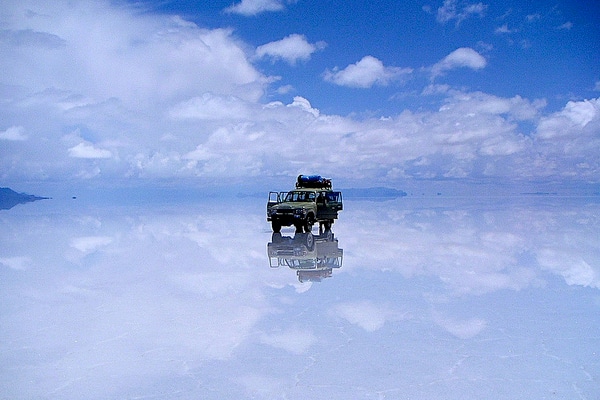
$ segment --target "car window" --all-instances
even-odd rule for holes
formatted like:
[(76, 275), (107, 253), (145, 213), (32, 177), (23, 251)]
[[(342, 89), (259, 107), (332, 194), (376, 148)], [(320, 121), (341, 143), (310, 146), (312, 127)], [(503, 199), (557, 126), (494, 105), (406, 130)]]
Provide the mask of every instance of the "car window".
[(286, 195), (285, 200), (287, 202), (298, 202), (315, 201), (316, 196), (315, 192), (309, 192), (291, 191)]
[(338, 194), (335, 192), (330, 192), (326, 194), (326, 196), (328, 201), (338, 201)]

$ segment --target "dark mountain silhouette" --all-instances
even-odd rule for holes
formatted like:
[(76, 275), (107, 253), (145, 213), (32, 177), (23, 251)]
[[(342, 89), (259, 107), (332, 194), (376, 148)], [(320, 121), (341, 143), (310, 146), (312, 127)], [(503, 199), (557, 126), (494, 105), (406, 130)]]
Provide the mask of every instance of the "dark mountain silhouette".
[(10, 209), (19, 204), (22, 204), (39, 200), (48, 199), (47, 197), (43, 197), (22, 193), (18, 193), (9, 188), (0, 188), (0, 209), (5, 210)]
[(369, 188), (355, 188), (341, 189), (342, 193), (345, 198), (354, 198), (361, 199), (359, 198), (370, 199), (374, 198), (385, 199), (389, 199), (407, 196), (407, 193), (401, 190), (391, 188), (381, 187), (371, 187)]

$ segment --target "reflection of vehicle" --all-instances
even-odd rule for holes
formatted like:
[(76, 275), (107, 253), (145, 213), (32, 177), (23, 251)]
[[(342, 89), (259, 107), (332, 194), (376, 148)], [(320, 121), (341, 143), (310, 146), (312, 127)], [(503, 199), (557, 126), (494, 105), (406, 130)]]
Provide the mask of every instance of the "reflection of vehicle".
[(286, 266), (296, 271), (299, 282), (310, 281), (319, 281), (324, 278), (331, 277), (333, 268), (341, 268), (343, 257), (343, 249), (338, 248), (338, 242), (331, 230), (327, 230), (319, 235), (314, 235), (310, 233), (296, 232), (294, 237), (284, 236), (277, 232), (272, 234), (272, 240), (267, 246), (270, 268), (277, 268), (281, 266)]
[(342, 197), (341, 192), (332, 190), (331, 180), (317, 176), (311, 176), (299, 175), (296, 184), (296, 189), (288, 192), (270, 192), (267, 207), (267, 219), (272, 225), (273, 232), (279, 233), (282, 226), (289, 226), (294, 225), (299, 233), (303, 231), (307, 233), (311, 232), (313, 224), (318, 222), (320, 226), (320, 231), (329, 230), (334, 221), (338, 216), (338, 212), (343, 209)]

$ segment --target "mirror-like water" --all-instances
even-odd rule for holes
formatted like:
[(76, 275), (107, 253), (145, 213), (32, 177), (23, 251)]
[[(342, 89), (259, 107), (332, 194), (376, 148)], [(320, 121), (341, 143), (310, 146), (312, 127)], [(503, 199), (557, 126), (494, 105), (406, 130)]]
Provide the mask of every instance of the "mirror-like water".
[(348, 201), (330, 233), (307, 238), (283, 228), (281, 236), (273, 236), (266, 218), (263, 198), (121, 207), (73, 201), (43, 201), (0, 211), (0, 397), (15, 399), (48, 398), (56, 399), (155, 398), (408, 399), (520, 398), (595, 399), (600, 397), (600, 208), (597, 199), (525, 197), (509, 199), (426, 199), (406, 198), (390, 201)]

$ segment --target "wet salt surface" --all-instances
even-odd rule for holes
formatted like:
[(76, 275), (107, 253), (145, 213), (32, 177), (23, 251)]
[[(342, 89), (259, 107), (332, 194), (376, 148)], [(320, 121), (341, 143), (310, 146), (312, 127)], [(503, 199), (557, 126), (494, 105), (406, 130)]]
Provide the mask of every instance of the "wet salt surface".
[(268, 258), (267, 247), (283, 243), (271, 236), (263, 199), (210, 200), (193, 203), (116, 206), (80, 201), (42, 201), (0, 212), (0, 398), (105, 399), (109, 398), (298, 399), (432, 399), (497, 398), (600, 399), (600, 203), (594, 198), (533, 197), (468, 199), (427, 199), (405, 198), (389, 201), (348, 201), (333, 228), (334, 238), (318, 238), (309, 251), (290, 229), (281, 231), (286, 245), (296, 242), (296, 255)]

